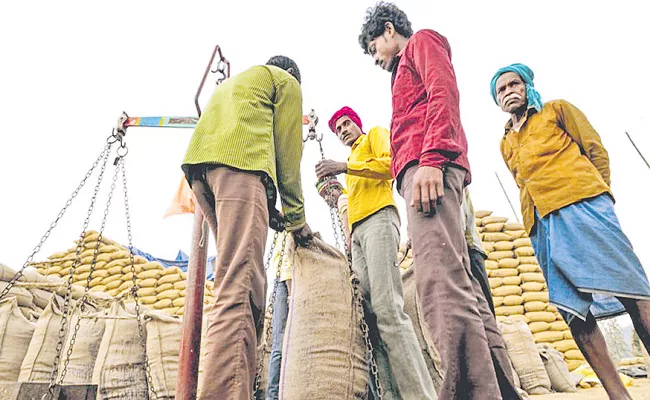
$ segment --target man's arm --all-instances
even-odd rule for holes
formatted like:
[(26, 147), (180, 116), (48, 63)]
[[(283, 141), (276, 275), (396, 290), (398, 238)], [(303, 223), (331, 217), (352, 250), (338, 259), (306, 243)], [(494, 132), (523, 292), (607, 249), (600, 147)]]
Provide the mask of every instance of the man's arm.
[(600, 173), (603, 179), (608, 186), (610, 185), (610, 173), (608, 153), (602, 144), (600, 137), (584, 115), (579, 109), (568, 102), (564, 101), (559, 101), (554, 103), (554, 108), (557, 114), (560, 125), (579, 146), (581, 150)]
[(380, 127), (374, 127), (368, 133), (368, 140), (374, 157), (364, 161), (347, 161), (347, 174), (373, 179), (384, 180), (389, 180), (393, 178), (390, 171), (391, 161), (390, 134), (388, 130)]
[(421, 34), (415, 39), (413, 56), (414, 66), (424, 85), (427, 95), (427, 113), (424, 127), (425, 131), (419, 165), (440, 168), (451, 160), (455, 159), (463, 150), (456, 144), (457, 131), (460, 125), (459, 96), (456, 80), (451, 61), (447, 42), (444, 38), (436, 34)]
[(288, 232), (292, 232), (302, 228), (305, 223), (304, 205), (301, 182), (300, 166), (302, 154), (302, 98), (300, 86), (294, 78), (288, 78), (276, 87), (276, 98), (274, 112), (274, 139), (276, 158), (277, 183)]

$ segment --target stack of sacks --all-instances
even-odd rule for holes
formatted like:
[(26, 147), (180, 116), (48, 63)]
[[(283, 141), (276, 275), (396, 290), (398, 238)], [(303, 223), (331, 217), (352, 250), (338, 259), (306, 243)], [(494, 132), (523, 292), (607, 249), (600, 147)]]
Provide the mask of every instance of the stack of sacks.
[(534, 254), (530, 239), (526, 233), (524, 226), (518, 223), (509, 223), (507, 218), (494, 216), (488, 211), (476, 211), (477, 230), (480, 234), (483, 246), (488, 256), (485, 264), (488, 274), (498, 321), (502, 321), (506, 318), (522, 320), (528, 324), (536, 343), (549, 344), (562, 353), (568, 366), (571, 371), (586, 362), (573, 339), (568, 326), (563, 320), (555, 307), (549, 304), (549, 296), (547, 286), (540, 267)]
[(645, 361), (644, 357), (634, 357), (630, 358), (625, 358), (619, 361), (618, 366), (622, 367), (627, 366), (641, 366), (645, 365)]
[[(73, 286), (78, 286), (82, 293), (90, 275), (89, 289), (90, 293), (103, 292), (115, 297), (125, 296), (133, 286), (133, 273), (135, 272), (139, 296), (143, 305), (166, 312), (171, 315), (183, 316), (185, 299), (187, 274), (176, 267), (164, 268), (160, 263), (151, 262), (140, 256), (133, 257), (133, 267), (131, 263), (131, 256), (128, 249), (109, 239), (103, 237), (99, 245), (97, 260), (92, 275), (90, 271), (95, 249), (98, 243), (99, 234), (94, 231), (88, 231), (83, 242), (83, 251), (79, 254), (80, 261), (75, 270), (73, 277)], [(41, 274), (49, 277), (57, 277), (67, 281), (71, 267), (75, 259), (76, 246), (64, 252), (56, 253), (48, 257), (48, 261), (31, 264)], [(212, 296), (213, 282), (206, 280), (204, 303), (209, 304), (214, 302)]]
[[(15, 298), (20, 310), (29, 321), (36, 321), (48, 305), (52, 296), (57, 296), (60, 300), (65, 293), (64, 281), (57, 276), (47, 277), (28, 267), (23, 272), (22, 276), (14, 284), (5, 297), (6, 298)], [(13, 269), (0, 263), (0, 293), (4, 290), (16, 273)], [(83, 294), (83, 289), (75, 287), (71, 292), (72, 299), (77, 301)]]

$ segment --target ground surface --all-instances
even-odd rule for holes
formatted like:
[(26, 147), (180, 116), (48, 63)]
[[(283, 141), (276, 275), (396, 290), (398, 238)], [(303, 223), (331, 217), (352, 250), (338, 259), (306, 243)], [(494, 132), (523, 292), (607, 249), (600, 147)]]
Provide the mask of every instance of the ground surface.
[[(583, 390), (579, 390), (579, 393), (567, 394), (557, 393), (548, 395), (530, 396), (530, 400), (565, 400), (563, 399), (572, 400), (609, 400), (604, 389), (600, 386), (599, 388), (595, 388)], [(634, 400), (650, 400), (650, 380), (646, 379), (636, 379), (633, 386), (627, 388)]]

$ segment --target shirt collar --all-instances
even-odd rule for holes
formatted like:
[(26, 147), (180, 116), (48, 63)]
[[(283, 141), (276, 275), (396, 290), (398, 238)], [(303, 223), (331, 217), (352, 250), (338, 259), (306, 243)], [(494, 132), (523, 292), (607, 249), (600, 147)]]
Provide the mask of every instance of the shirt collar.
[(351, 147), (352, 151), (353, 150), (360, 145), (362, 141), (365, 134), (362, 133), (353, 144)]
[[(537, 113), (537, 109), (533, 106), (529, 106), (526, 111), (525, 115), (523, 116), (523, 120), (519, 130), (521, 130), (526, 123), (528, 119), (532, 115), (536, 113)], [(505, 130), (504, 135), (506, 134), (513, 129), (513, 124), (512, 119), (509, 119), (505, 125), (504, 130)]]

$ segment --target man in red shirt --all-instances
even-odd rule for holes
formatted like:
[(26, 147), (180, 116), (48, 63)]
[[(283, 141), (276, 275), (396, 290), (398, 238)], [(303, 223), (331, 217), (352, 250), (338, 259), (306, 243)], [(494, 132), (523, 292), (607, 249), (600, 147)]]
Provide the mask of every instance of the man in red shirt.
[(391, 3), (380, 3), (368, 10), (359, 40), (364, 52), (374, 58), (375, 64), (392, 73), (392, 98), (393, 112), (391, 126), (392, 174), (396, 178), (398, 190), (406, 202), (409, 236), (412, 240), (417, 293), (426, 323), (441, 354), (445, 375), (439, 395), (440, 399), (519, 399), (513, 380), (504, 342), (478, 282), (471, 274), (467, 245), (462, 226), (461, 206), (464, 186), (471, 180), (466, 137), (460, 120), (459, 95), (448, 42), (443, 36), (432, 30), (423, 30), (414, 34), (406, 14)]

